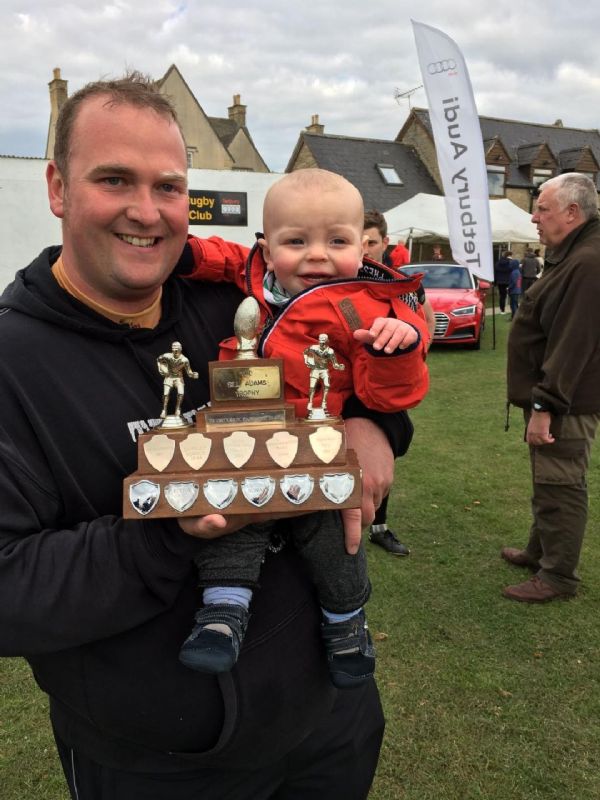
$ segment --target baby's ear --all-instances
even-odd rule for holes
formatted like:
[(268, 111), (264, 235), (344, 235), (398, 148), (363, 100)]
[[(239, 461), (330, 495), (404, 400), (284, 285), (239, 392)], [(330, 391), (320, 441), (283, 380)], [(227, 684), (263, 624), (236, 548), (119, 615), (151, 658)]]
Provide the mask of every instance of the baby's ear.
[(266, 238), (260, 238), (256, 241), (262, 251), (263, 257), (268, 271), (272, 272), (274, 268), (269, 247)]

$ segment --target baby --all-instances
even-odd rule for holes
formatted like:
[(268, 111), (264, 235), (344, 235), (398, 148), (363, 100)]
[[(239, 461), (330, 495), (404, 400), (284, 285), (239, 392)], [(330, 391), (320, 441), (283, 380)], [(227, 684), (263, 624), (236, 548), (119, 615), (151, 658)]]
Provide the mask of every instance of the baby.
[[(189, 241), (195, 262), (194, 279), (233, 281), (260, 303), (263, 331), (259, 343), (260, 356), (284, 358), (285, 399), (294, 404), (297, 417), (306, 417), (309, 400), (309, 376), (303, 353), (325, 336), (341, 367), (328, 376), (327, 411), (332, 416), (342, 415), (345, 401), (355, 394), (368, 408), (389, 413), (412, 407), (422, 400), (429, 386), (425, 357), (429, 334), (415, 296), (421, 278), (409, 278), (368, 259), (363, 262), (363, 203), (358, 190), (341, 176), (319, 169), (295, 171), (274, 184), (266, 195), (263, 212), (264, 233), (244, 264), (206, 254), (220, 250), (193, 236)], [(285, 519), (278, 524), (278, 532), (284, 531), (305, 559), (319, 596), (323, 617), (321, 628), (332, 682), (339, 688), (350, 688), (364, 682), (374, 672), (375, 656), (363, 609), (370, 592), (363, 546), (355, 555), (347, 554), (339, 512), (329, 511)], [(205, 542), (197, 559), (204, 606), (197, 612), (195, 627), (180, 651), (180, 661), (194, 669), (215, 673), (230, 670), (238, 658), (248, 622), (252, 591), (258, 584), (260, 566), (269, 547), (274, 523), (251, 525), (234, 534)], [(223, 341), (221, 357), (234, 357), (237, 340)]]

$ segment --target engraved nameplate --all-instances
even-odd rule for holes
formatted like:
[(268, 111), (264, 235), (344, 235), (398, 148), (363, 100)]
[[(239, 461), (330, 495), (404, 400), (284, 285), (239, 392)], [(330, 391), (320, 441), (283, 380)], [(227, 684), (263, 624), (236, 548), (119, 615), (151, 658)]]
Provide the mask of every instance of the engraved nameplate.
[(279, 367), (270, 365), (246, 367), (241, 364), (234, 366), (215, 366), (212, 371), (212, 399), (217, 402), (238, 400), (251, 401), (278, 400), (281, 395), (281, 377)]

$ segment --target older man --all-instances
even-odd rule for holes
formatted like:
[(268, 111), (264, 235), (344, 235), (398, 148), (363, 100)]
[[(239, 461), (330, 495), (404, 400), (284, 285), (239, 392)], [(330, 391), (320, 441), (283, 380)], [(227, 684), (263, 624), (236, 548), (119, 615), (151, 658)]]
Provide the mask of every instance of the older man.
[[(319, 636), (319, 615), (313, 592), (297, 556), (287, 548), (266, 557), (260, 591), (255, 593), (247, 639), (235, 671), (219, 679), (187, 670), (176, 658), (199, 601), (192, 560), (205, 538), (220, 536), (246, 522), (217, 515), (185, 520), (124, 520), (121, 515), (123, 478), (136, 468), (136, 433), (149, 429), (163, 391), (155, 360), (178, 340), (200, 376), (189, 385), (184, 401), (188, 415), (208, 403), (208, 361), (217, 357), (219, 341), (230, 334), (240, 294), (233, 286), (196, 284), (187, 287), (171, 274), (187, 238), (188, 210), (185, 144), (172, 107), (150, 80), (134, 74), (122, 80), (89, 84), (66, 101), (57, 122), (55, 157), (46, 170), (50, 208), (62, 220), (63, 246), (46, 248), (15, 280), (0, 299), (0, 388), (6, 425), (0, 423), (0, 655), (25, 656), (50, 700), (50, 712), (59, 752), (72, 798), (179, 800), (200, 796), (205, 800), (262, 800), (268, 798), (365, 798), (372, 779), (384, 725), (375, 682), (351, 692), (336, 692), (329, 680)], [(349, 420), (348, 431), (365, 472), (371, 517), (389, 485), (394, 460), (383, 432), (367, 419)], [(222, 242), (231, 258), (244, 256)]]
[(586, 474), (592, 444), (600, 416), (600, 324), (598, 313), (600, 302), (600, 223), (597, 210), (597, 190), (592, 180), (582, 174), (567, 173), (543, 183), (532, 220), (537, 225), (540, 241), (547, 247), (545, 272), (524, 295), (510, 334), (508, 348), (508, 400), (524, 410), (533, 481), (532, 513), (533, 521), (526, 549), (503, 548), (501, 556), (512, 565), (533, 569), (536, 573), (531, 579), (503, 590), (504, 597), (517, 601), (535, 603), (570, 597), (576, 594), (579, 579), (577, 570), (587, 519), (587, 495)]

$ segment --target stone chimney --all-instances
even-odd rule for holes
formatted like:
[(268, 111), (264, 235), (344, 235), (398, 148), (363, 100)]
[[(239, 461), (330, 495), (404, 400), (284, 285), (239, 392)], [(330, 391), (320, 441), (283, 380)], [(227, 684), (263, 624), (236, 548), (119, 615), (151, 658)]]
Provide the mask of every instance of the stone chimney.
[(553, 124), (554, 127), (557, 127), (564, 128), (562, 119), (558, 118)]
[(50, 117), (45, 158), (52, 159), (54, 154), (55, 134), (56, 123), (60, 109), (68, 97), (67, 87), (68, 81), (61, 79), (60, 68), (54, 68), (53, 73), (53, 80), (49, 82), (50, 102)]
[(324, 125), (319, 123), (319, 114), (313, 114), (311, 118), (311, 124), (306, 127), (306, 131), (311, 133), (318, 134), (324, 134)]
[(245, 127), (246, 123), (246, 105), (242, 105), (240, 101), (240, 94), (233, 95), (233, 105), (228, 108), (228, 115), (229, 119), (235, 121), (239, 127)]

